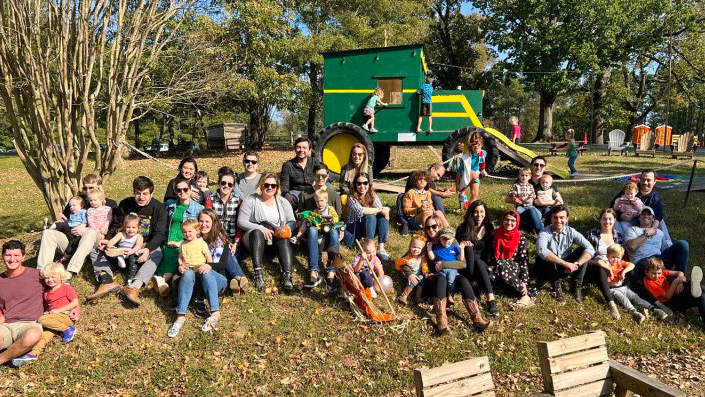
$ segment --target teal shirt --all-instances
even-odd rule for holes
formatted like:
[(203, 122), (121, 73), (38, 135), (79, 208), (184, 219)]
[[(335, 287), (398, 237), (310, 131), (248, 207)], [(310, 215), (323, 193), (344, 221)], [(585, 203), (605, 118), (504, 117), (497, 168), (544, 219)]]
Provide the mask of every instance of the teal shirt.
[(375, 95), (372, 95), (370, 99), (368, 101), (366, 105), (366, 107), (374, 108), (377, 104), (378, 100), (379, 102), (380, 100), (379, 96)]
[(571, 139), (569, 143), (568, 142), (567, 156), (570, 157), (574, 157), (578, 156), (577, 145), (575, 139)]

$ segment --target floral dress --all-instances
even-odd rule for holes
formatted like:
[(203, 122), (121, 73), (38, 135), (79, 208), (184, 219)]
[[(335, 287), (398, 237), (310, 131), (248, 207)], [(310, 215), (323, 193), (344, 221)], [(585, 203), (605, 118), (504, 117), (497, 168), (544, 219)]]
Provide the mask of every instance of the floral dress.
[(498, 261), (493, 257), (488, 267), (488, 271), (490, 278), (493, 282), (499, 280), (519, 293), (522, 292), (521, 284), (526, 283), (529, 295), (533, 296), (536, 293), (530, 289), (528, 285), (529, 280), (528, 255), (526, 238), (522, 235), (520, 239), (519, 245), (512, 259)]

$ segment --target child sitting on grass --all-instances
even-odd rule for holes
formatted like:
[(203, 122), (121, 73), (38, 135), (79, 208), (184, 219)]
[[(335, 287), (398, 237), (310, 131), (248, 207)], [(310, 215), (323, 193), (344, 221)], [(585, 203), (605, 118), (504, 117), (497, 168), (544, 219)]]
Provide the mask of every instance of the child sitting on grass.
[(516, 206), (516, 210), (520, 215), (533, 205), (536, 195), (534, 188), (529, 182), (532, 175), (531, 169), (527, 167), (520, 169), (518, 176), (518, 180), (514, 183), (510, 189), (509, 195), (513, 198), (522, 202)]
[(424, 236), (420, 234), (416, 234), (411, 238), (406, 254), (395, 262), (395, 268), (399, 271), (403, 272), (407, 280), (407, 284), (402, 292), (397, 299), (400, 304), (404, 305), (408, 304), (408, 297), (414, 288), (416, 289), (416, 301), (419, 302), (421, 298), (424, 278), (429, 271), (428, 264), (423, 251), (426, 240)]
[(453, 303), (451, 298), (454, 291), (455, 281), (459, 269), (464, 269), (466, 266), (464, 255), (465, 241), (458, 244), (455, 243), (455, 231), (449, 227), (445, 227), (439, 234), (440, 244), (433, 245), (432, 243), (427, 243), (427, 256), (430, 262), (435, 263), (435, 270), (446, 277), (449, 294), (449, 302)]
[(373, 298), (378, 297), (373, 287), (374, 285), (374, 277), (370, 274), (373, 270), (378, 279), (384, 276), (384, 270), (381, 261), (377, 256), (377, 244), (376, 240), (369, 238), (363, 238), (360, 242), (364, 252), (360, 255), (355, 257), (352, 263), (352, 269), (364, 287), (371, 289), (370, 291)]
[(199, 238), (200, 234), (198, 221), (194, 219), (190, 219), (183, 222), (181, 227), (184, 239), (179, 248), (179, 254), (178, 263), (180, 267), (186, 265), (194, 270), (205, 264), (214, 262), (207, 243), (203, 240)]
[(75, 325), (68, 313), (79, 305), (77, 294), (72, 285), (63, 283), (71, 277), (61, 263), (51, 263), (42, 270), (41, 275), (47, 288), (43, 294), (45, 313), (37, 320), (43, 327), (42, 337), (30, 352), (13, 360), (13, 364), (18, 367), (36, 359), (44, 350), (56, 333), (61, 333), (63, 343), (69, 343), (74, 339), (76, 332)]
[(71, 229), (83, 225), (87, 225), (87, 211), (84, 207), (84, 201), (82, 197), (78, 196), (73, 196), (69, 201), (69, 207), (70, 213), (68, 221), (55, 221), (48, 229), (54, 229), (63, 233), (67, 238), (69, 243), (60, 262), (66, 262), (72, 255), (82, 236), (76, 236), (71, 233)]
[(702, 283), (703, 273), (700, 267), (694, 266), (692, 270), (689, 284), (683, 272), (666, 270), (663, 261), (653, 256), (646, 261), (645, 269), (646, 275), (643, 280), (645, 289), (657, 300), (663, 304), (669, 309), (683, 312), (692, 307), (697, 307), (705, 328), (705, 298), (702, 293), (701, 281)]
[(125, 250), (122, 254), (116, 257), (119, 268), (127, 268), (128, 280), (133, 280), (139, 268), (136, 262), (137, 258), (136, 252), (142, 248), (144, 240), (140, 232), (140, 217), (134, 213), (130, 213), (124, 217), (123, 222), (119, 230), (113, 238), (109, 240), (105, 247), (106, 250), (115, 247)]
[[(618, 244), (612, 244), (607, 249), (607, 262), (599, 258), (598, 265), (606, 270), (611, 294), (613, 298), (626, 309), (631, 316), (637, 323), (641, 324), (646, 318), (645, 314), (640, 313), (633, 304), (652, 312), (657, 319), (662, 320), (667, 319), (667, 313), (656, 307), (652, 304), (640, 297), (624, 283), (625, 275), (634, 269), (634, 264), (622, 260), (624, 253), (624, 248)], [(614, 301), (610, 301), (608, 304), (610, 312), (615, 319), (619, 320), (620, 316)]]
[(435, 215), (440, 221), (443, 227), (447, 227), (448, 223), (444, 214), (440, 211), (434, 209), (432, 198), (432, 194), (428, 188), (428, 184), (430, 177), (428, 171), (415, 171), (411, 177), (411, 183), (413, 188), (404, 194), (402, 201), (402, 207), (405, 214), (410, 217), (409, 227), (413, 229), (418, 229), (420, 225), (424, 225), (426, 220), (430, 216)]
[(103, 240), (108, 231), (112, 217), (112, 209), (108, 206), (105, 205), (106, 199), (104, 193), (100, 190), (92, 190), (87, 196), (91, 207), (87, 211), (87, 226), (98, 233), (98, 241)]

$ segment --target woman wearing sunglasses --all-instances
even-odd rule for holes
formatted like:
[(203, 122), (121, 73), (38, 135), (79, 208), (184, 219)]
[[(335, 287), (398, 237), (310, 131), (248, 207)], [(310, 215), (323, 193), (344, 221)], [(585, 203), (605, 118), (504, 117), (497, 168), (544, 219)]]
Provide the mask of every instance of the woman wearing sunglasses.
[(190, 157), (183, 158), (178, 166), (179, 174), (168, 183), (165, 193), (164, 199), (164, 203), (172, 199), (176, 201), (179, 197), (175, 190), (175, 183), (179, 180), (186, 180), (191, 188), (191, 198), (200, 204), (205, 206), (205, 195), (201, 193), (197, 185), (197, 178), (195, 178), (198, 168), (196, 160)]
[(389, 255), (385, 249), (385, 243), (387, 239), (389, 228), (389, 224), (390, 208), (383, 206), (379, 197), (375, 194), (370, 176), (366, 173), (359, 173), (353, 178), (353, 182), (350, 187), (350, 195), (347, 203), (348, 209), (348, 217), (346, 221), (345, 236), (345, 243), (349, 246), (355, 246), (355, 240), (362, 237), (366, 237), (372, 239), (378, 235), (379, 242), (378, 257), (383, 261), (389, 260)]
[(367, 173), (370, 179), (373, 178), (371, 166), (368, 162), (368, 156), (366, 146), (361, 143), (355, 143), (351, 149), (348, 163), (341, 168), (340, 175), (340, 186), (339, 191), (343, 194), (350, 194), (350, 187), (355, 176), (360, 173)]
[(279, 177), (273, 173), (267, 173), (262, 176), (258, 189), (258, 193), (245, 199), (240, 208), (238, 218), (238, 226), (244, 233), (243, 240), (252, 257), (255, 287), (262, 292), (267, 287), (263, 277), (262, 260), (265, 249), (275, 248), (283, 274), (282, 278), (283, 286), (286, 291), (294, 290), (291, 277), (293, 258), (292, 248), (289, 239), (295, 224), (295, 217), (290, 203), (279, 192)]
[(192, 189), (189, 181), (184, 179), (178, 179), (174, 184), (174, 190), (178, 199), (169, 199), (164, 204), (167, 214), (167, 237), (166, 241), (162, 247), (163, 258), (155, 273), (154, 280), (160, 294), (164, 295), (169, 289), (168, 283), (177, 271), (178, 265), (179, 247), (184, 238), (182, 233), (181, 226), (184, 221), (190, 219), (197, 220), (198, 214), (205, 208), (191, 197)]

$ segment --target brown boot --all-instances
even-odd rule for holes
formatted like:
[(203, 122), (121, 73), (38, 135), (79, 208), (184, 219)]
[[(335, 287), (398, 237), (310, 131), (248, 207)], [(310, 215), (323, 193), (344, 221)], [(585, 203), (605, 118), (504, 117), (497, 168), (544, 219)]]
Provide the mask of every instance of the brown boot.
[(417, 284), (417, 285), (415, 288), (415, 293), (414, 298), (416, 303), (418, 304), (422, 302), (423, 302), (423, 288), (421, 284)]
[(492, 322), (491, 320), (488, 321), (483, 319), (482, 315), (481, 310), (478, 305), (476, 300), (466, 299), (463, 302), (470, 315), (472, 323), (477, 329), (481, 331), (491, 326)]
[(445, 334), (450, 331), (447, 320), (446, 311), (446, 298), (441, 299), (437, 298), (433, 299), (434, 306), (434, 310), (436, 317), (438, 330), (440, 334)]
[(398, 297), (397, 299), (398, 303), (402, 304), (403, 305), (407, 305), (408, 303), (408, 297), (412, 291), (412, 287), (408, 286), (406, 286), (402, 292)]
[(99, 285), (99, 286), (93, 294), (86, 296), (86, 301), (93, 301), (114, 292), (119, 291), (120, 287), (117, 283), (113, 282), (109, 283), (104, 283)]
[(139, 296), (140, 288), (124, 287), (122, 291), (122, 292), (126, 299), (136, 306), (139, 306), (141, 303)]

